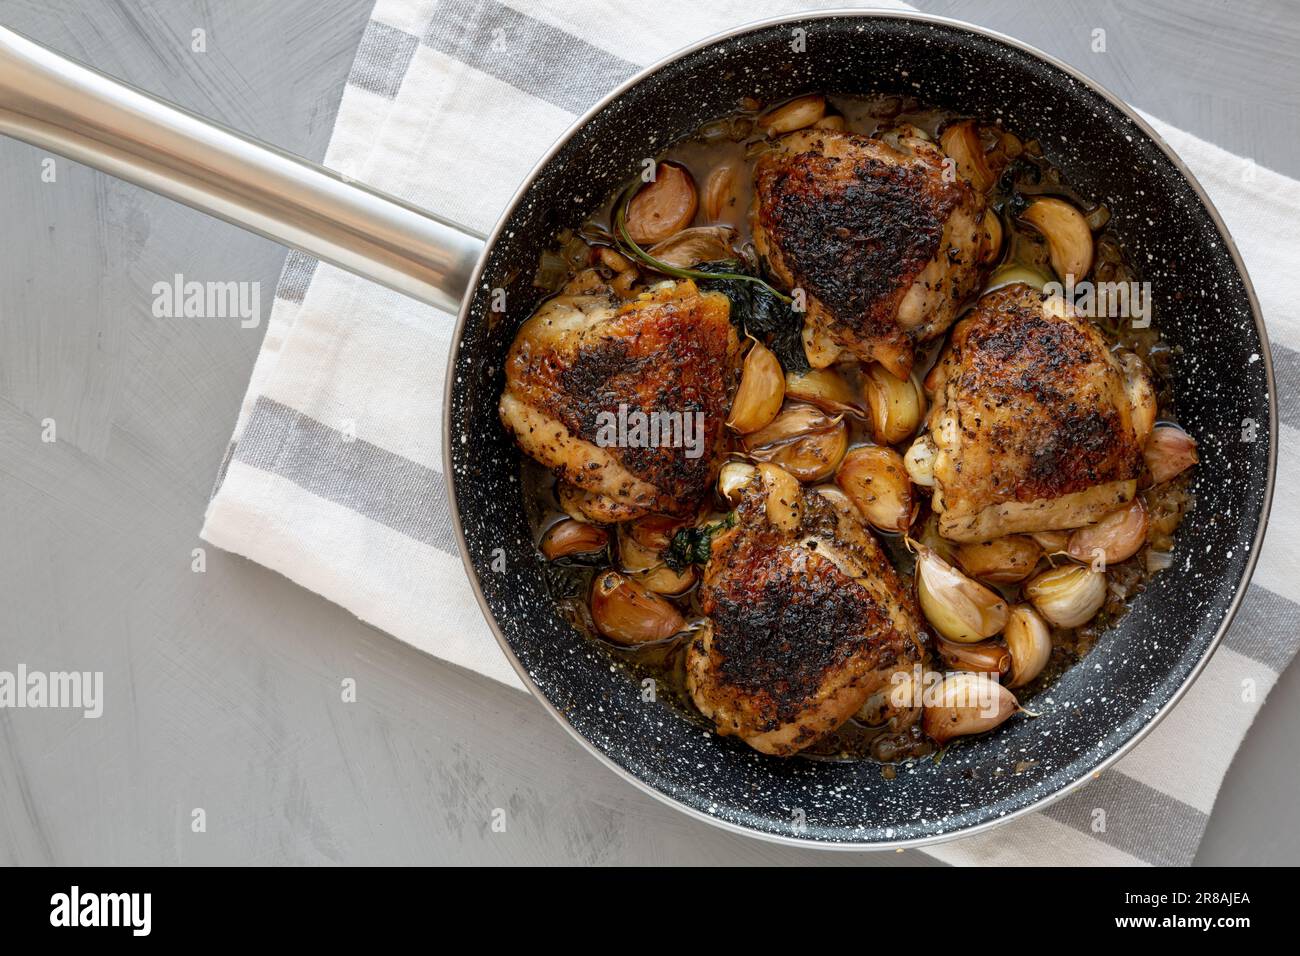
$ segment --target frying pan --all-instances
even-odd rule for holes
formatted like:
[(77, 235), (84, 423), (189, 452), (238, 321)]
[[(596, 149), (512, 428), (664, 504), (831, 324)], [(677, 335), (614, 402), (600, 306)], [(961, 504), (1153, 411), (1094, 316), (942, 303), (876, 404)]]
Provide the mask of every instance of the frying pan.
[[(643, 71), (596, 105), (558, 141), (521, 186), (486, 242), (448, 222), (123, 86), (8, 31), (0, 31), (0, 131), (134, 182), (460, 315), (446, 380), (445, 468), (465, 566), (487, 618), (517, 672), (556, 719), (610, 768), (670, 804), (718, 825), (785, 842), (862, 849), (918, 845), (984, 830), (1061, 798), (1124, 754), (1177, 702), (1218, 645), (1243, 594), (1257, 557), (1271, 497), (1277, 433), (1272, 369), (1264, 327), (1246, 271), (1223, 223), (1188, 170), (1132, 109), (1071, 68), (1011, 38), (945, 19), (893, 12), (833, 11), (759, 22), (696, 44)], [(519, 454), (496, 421), (504, 357), (515, 331), (541, 297), (529, 281), (539, 253), (560, 228), (576, 226), (669, 141), (733, 110), (744, 95), (774, 101), (813, 91), (911, 94), (930, 104), (1001, 122), (1025, 138), (1036, 137), (1082, 193), (1104, 199), (1113, 211), (1111, 225), (1152, 289), (1156, 320), (1177, 353), (1172, 377), (1179, 420), (1199, 439), (1202, 458), (1193, 485), (1197, 505), (1180, 529), (1173, 568), (1156, 576), (1125, 617), (1049, 689), (1022, 703), (1039, 717), (1011, 720), (996, 732), (962, 741), (939, 762), (923, 761), (887, 781), (876, 764), (765, 758), (735, 740), (704, 733), (664, 703), (648, 703), (601, 647), (580, 637), (555, 614), (535, 555), (518, 482)], [(503, 321), (491, 321), (491, 290), (501, 288), (511, 306)], [(506, 572), (492, 569), (499, 548), (505, 552)], [(799, 29), (808, 52), (791, 51)]]

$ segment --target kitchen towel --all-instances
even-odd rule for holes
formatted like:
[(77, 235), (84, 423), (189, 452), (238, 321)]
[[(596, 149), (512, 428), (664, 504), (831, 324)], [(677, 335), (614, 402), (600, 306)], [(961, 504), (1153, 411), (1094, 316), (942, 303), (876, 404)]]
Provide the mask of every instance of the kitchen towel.
[[(454, 317), (293, 252), (285, 263), (263, 344), (201, 532), (204, 540), (267, 566), (352, 611), (357, 617), (431, 654), (518, 688), (522, 686), (495, 643), (466, 580), (448, 513), (441, 456), (443, 379)], [(588, 105), (640, 68), (694, 40), (755, 19), (809, 8), (786, 0), (536, 2), (487, 0), (379, 0), (360, 43), (325, 160), (327, 166), (486, 234), (535, 161)], [(1044, 810), (987, 833), (925, 850), (953, 863), (1181, 864), (1191, 861), (1235, 750), (1300, 638), (1300, 552), (1279, 546), (1300, 523), (1300, 498), (1281, 495), (1274, 507), (1269, 542), (1237, 619), (1203, 674), (1171, 714), (1115, 768)], [(1236, 239), (1256, 285), (1273, 342), (1281, 399), (1279, 487), (1292, 487), (1299, 478), (1300, 324), (1282, 283), (1294, 273), (1282, 237), (1300, 220), (1300, 184), (1148, 117), (1206, 188)], [(1246, 680), (1255, 682), (1255, 700), (1242, 701)], [(1094, 808), (1106, 808), (1108, 825), (1099, 829)]]

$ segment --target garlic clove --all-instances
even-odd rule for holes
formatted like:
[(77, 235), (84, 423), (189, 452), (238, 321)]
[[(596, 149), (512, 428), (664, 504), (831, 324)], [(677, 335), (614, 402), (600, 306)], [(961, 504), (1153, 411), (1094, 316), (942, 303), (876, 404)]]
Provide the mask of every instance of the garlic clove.
[(904, 456), (904, 466), (912, 482), (921, 487), (934, 487), (934, 473), (935, 451), (933, 443), (928, 435), (922, 435), (915, 440)]
[(1144, 456), (1153, 481), (1155, 485), (1170, 480), (1198, 462), (1197, 441), (1176, 425), (1162, 425), (1154, 428), (1144, 451)]
[(1006, 685), (1010, 687), (1019, 687), (1031, 681), (1039, 675), (1048, 663), (1053, 649), (1048, 625), (1032, 607), (1022, 604), (1013, 607), (1002, 635), (1011, 659), (1010, 675)]
[(701, 226), (683, 229), (667, 239), (652, 246), (648, 251), (653, 257), (667, 264), (681, 268), (691, 268), (703, 263), (729, 258), (734, 255), (731, 244), (735, 237), (735, 230), (722, 226)]
[(1070, 537), (1066, 550), (1071, 558), (1090, 565), (1099, 570), (1132, 557), (1146, 542), (1149, 525), (1148, 512), (1140, 497), (1135, 497), (1130, 502), (1107, 514), (1094, 524), (1076, 530)]
[(958, 172), (977, 192), (984, 193), (992, 187), (996, 179), (988, 164), (978, 128), (973, 120), (963, 120), (947, 126), (940, 136), (940, 145), (944, 153), (953, 160)]
[(825, 98), (820, 95), (809, 95), (792, 100), (771, 110), (759, 117), (759, 125), (765, 129), (769, 135), (779, 135), (810, 126), (822, 119), (825, 114)]
[(768, 522), (774, 527), (784, 531), (796, 531), (800, 526), (802, 514), (802, 492), (798, 480), (792, 475), (779, 466), (765, 462), (757, 466), (765, 491), (765, 511)]
[(843, 457), (848, 445), (848, 430), (841, 417), (828, 415), (814, 406), (794, 403), (786, 406), (769, 425), (744, 437), (743, 441), (747, 454), (756, 460), (773, 462), (803, 482), (814, 482), (831, 475)]
[(590, 596), (590, 611), (598, 632), (608, 639), (624, 644), (636, 644), (665, 639), (685, 629), (685, 619), (673, 604), (617, 571), (609, 570), (596, 575), (593, 581)]
[[(662, 551), (668, 544), (668, 540), (658, 543), (660, 536), (659, 532), (647, 532), (644, 527), (638, 529), (647, 519), (620, 525), (617, 533), (619, 566), (622, 570), (648, 590), (658, 594), (677, 595), (686, 592), (695, 582), (695, 566), (688, 566), (680, 572), (673, 571), (663, 560)], [(682, 527), (679, 521), (674, 527)]]
[(704, 209), (707, 217), (711, 222), (718, 222), (724, 219), (738, 218), (736, 206), (738, 200), (739, 164), (734, 161), (725, 161), (713, 169), (706, 180)]
[(739, 504), (743, 488), (753, 480), (757, 473), (756, 468), (752, 465), (744, 462), (734, 461), (727, 461), (720, 470), (718, 480), (718, 490), (721, 496), (732, 506)]
[(922, 719), (922, 729), (929, 738), (942, 745), (957, 737), (981, 733), (995, 728), (1020, 709), (1014, 695), (994, 679), (985, 674), (966, 672), (957, 672), (946, 675), (938, 686), (929, 691)]
[(938, 637), (935, 642), (935, 649), (947, 666), (953, 670), (1002, 675), (1008, 672), (1011, 666), (1011, 655), (1006, 647), (993, 641), (986, 641), (973, 644), (965, 644), (947, 641)]
[(821, 368), (804, 373), (786, 372), (785, 393), (788, 398), (802, 402), (806, 402), (833, 414), (844, 413), (860, 414), (864, 410), (862, 402), (845, 379), (831, 368)]
[(571, 519), (563, 519), (550, 526), (542, 537), (540, 548), (545, 558), (550, 561), (577, 555), (585, 555), (603, 552), (606, 548), (609, 536), (603, 527)]
[(1077, 627), (1092, 619), (1104, 604), (1107, 592), (1106, 576), (1102, 573), (1079, 565), (1064, 565), (1043, 572), (1024, 586), (1024, 594), (1042, 616), (1051, 624), (1065, 628)]
[(925, 414), (926, 401), (919, 384), (913, 376), (902, 380), (877, 363), (872, 363), (865, 371), (862, 384), (864, 396), (869, 411), (873, 436), (878, 444), (893, 445), (914, 434)]
[(734, 398), (726, 425), (741, 434), (751, 433), (765, 428), (775, 419), (783, 404), (785, 388), (785, 376), (775, 355), (762, 343), (755, 339), (743, 363), (741, 382)]
[(1157, 412), (1157, 398), (1150, 373), (1142, 359), (1136, 353), (1126, 352), (1121, 359), (1125, 377), (1125, 388), (1131, 411), (1132, 422), (1136, 440), (1139, 447), (1146, 446), (1154, 428)]
[(944, 639), (960, 643), (975, 643), (995, 635), (1004, 628), (1008, 615), (1008, 605), (997, 593), (973, 580), (952, 567), (929, 548), (922, 545), (913, 545), (917, 548), (916, 583), (919, 602), (927, 620)]
[(1032, 202), (1021, 215), (1020, 219), (1033, 227), (1046, 238), (1052, 268), (1062, 282), (1083, 280), (1091, 268), (1094, 250), (1092, 234), (1082, 213), (1067, 201), (1053, 197), (1040, 197)]
[(643, 247), (663, 241), (691, 224), (698, 205), (697, 191), (690, 173), (684, 167), (671, 163), (661, 162), (656, 166), (655, 179), (641, 188), (628, 204), (626, 222), (628, 233), (634, 242)]
[(983, 264), (990, 265), (996, 262), (1000, 256), (1002, 250), (1003, 236), (1003, 229), (1000, 216), (992, 209), (986, 211), (982, 219), (983, 231), (983, 240), (980, 259)]
[(956, 549), (955, 558), (966, 572), (979, 579), (994, 583), (1014, 583), (1023, 580), (1033, 572), (1043, 551), (1032, 538), (1024, 535), (1010, 535), (987, 542), (962, 544)]
[(862, 446), (847, 453), (836, 472), (835, 481), (870, 525), (884, 531), (904, 533), (910, 526), (920, 505), (915, 500), (902, 458), (892, 449), (881, 446)]

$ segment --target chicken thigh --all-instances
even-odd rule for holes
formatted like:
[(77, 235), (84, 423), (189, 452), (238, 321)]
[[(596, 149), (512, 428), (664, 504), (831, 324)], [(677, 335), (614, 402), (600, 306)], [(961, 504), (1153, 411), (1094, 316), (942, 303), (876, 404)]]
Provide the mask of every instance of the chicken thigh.
[(1071, 529), (1091, 523), (1134, 496), (1143, 464), (1142, 450), (1154, 425), (1155, 397), (1148, 371), (1135, 354), (1117, 354), (1091, 322), (1077, 316), (1065, 300), (1018, 283), (986, 294), (954, 330), (947, 351), (924, 382), (934, 401), (928, 428), (907, 454), (909, 471), (917, 482), (930, 484), (941, 535), (957, 542), (983, 542), (1009, 534)]
[(755, 166), (755, 200), (750, 214), (755, 246), (773, 277), (787, 288), (802, 288), (806, 298), (803, 338), (810, 364), (820, 369), (842, 359), (876, 360), (901, 379), (910, 374), (916, 344), (943, 335), (963, 305), (980, 289), (987, 238), (984, 229), (985, 200), (967, 181), (953, 174), (940, 149), (907, 126), (888, 141), (850, 133), (816, 128), (786, 134)]
[(720, 292), (700, 292), (692, 281), (665, 282), (624, 304), (602, 291), (550, 298), (523, 324), (506, 358), (506, 386), (499, 403), (500, 417), (525, 453), (557, 472), (562, 503), (597, 522), (626, 521), (648, 513), (689, 515), (715, 479), (725, 440), (724, 421), (738, 363), (739, 340), (729, 318), (729, 301)]
[(701, 712), (714, 721), (719, 735), (737, 735), (760, 752), (785, 756), (808, 747), (847, 721), (874, 692), (888, 687), (895, 672), (909, 671), (924, 659), (918, 613), (910, 595), (848, 499), (835, 488), (804, 490), (790, 475), (774, 465), (761, 465), (742, 493), (734, 526), (715, 538), (699, 596), (707, 620), (686, 648), (687, 689)]

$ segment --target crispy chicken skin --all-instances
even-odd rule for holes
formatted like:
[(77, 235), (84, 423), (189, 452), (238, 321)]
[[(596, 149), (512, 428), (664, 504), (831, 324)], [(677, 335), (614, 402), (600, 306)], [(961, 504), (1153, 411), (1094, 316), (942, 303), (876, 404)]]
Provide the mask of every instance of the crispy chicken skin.
[(687, 645), (686, 686), (702, 714), (713, 720), (720, 735), (737, 735), (762, 753), (786, 756), (808, 747), (844, 723), (899, 670), (908, 670), (923, 659), (918, 613), (910, 595), (852, 505), (834, 490), (799, 490), (799, 526), (792, 531), (772, 524), (767, 513), (767, 480), (759, 474), (744, 491), (735, 526), (715, 539), (702, 582), (701, 607), (708, 619)]
[(953, 331), (949, 348), (925, 381), (935, 403), (923, 442), (929, 443), (934, 481), (933, 505), (944, 538), (975, 543), (1010, 534), (1075, 528), (1092, 522), (1133, 496), (1142, 467), (1146, 425), (1154, 415), (1154, 396), (1145, 367), (1131, 354), (1121, 360), (1091, 322), (1077, 316), (1066, 302), (1019, 283), (987, 293)]
[[(562, 484), (562, 500), (594, 521), (625, 521), (650, 512), (676, 515), (690, 513), (715, 479), (722, 449), (727, 405), (738, 360), (739, 341), (729, 318), (729, 302), (720, 292), (701, 293), (690, 280), (659, 285), (635, 299), (621, 304), (603, 291), (549, 298), (522, 326), (506, 358), (506, 386), (499, 403), (499, 415), (524, 452), (555, 471)], [(604, 412), (618, 416), (621, 405), (627, 412), (664, 413), (703, 413), (702, 452), (693, 458), (681, 444), (661, 443), (659, 447), (624, 447), (599, 439)]]
[(951, 325), (960, 309), (978, 290), (982, 277), (984, 199), (965, 180), (946, 172), (943, 152), (906, 126), (894, 138), (897, 148), (881, 139), (833, 130), (807, 129), (786, 135), (755, 166), (755, 200), (750, 214), (755, 246), (773, 277), (787, 288), (801, 288), (807, 297), (803, 339), (810, 363), (819, 369), (842, 359), (876, 360), (900, 378), (911, 373), (915, 344), (941, 336)]

